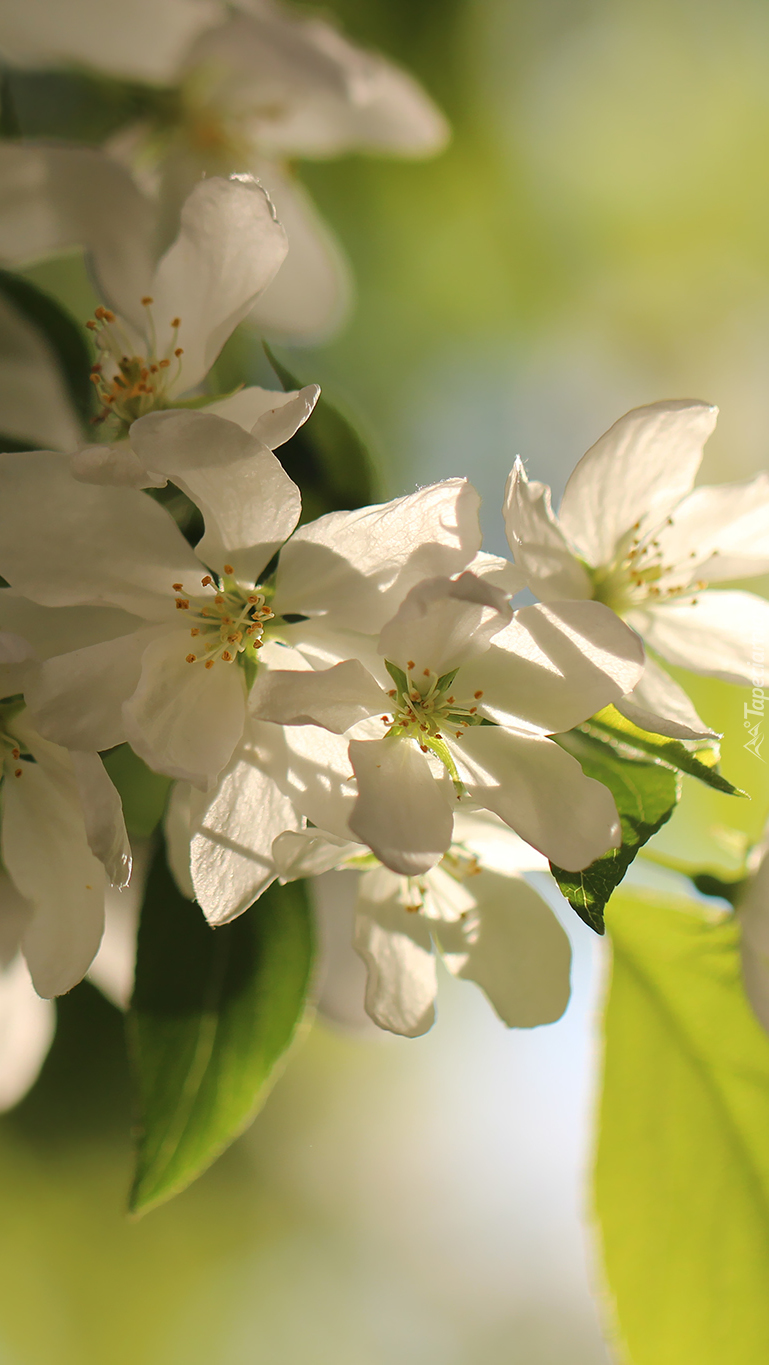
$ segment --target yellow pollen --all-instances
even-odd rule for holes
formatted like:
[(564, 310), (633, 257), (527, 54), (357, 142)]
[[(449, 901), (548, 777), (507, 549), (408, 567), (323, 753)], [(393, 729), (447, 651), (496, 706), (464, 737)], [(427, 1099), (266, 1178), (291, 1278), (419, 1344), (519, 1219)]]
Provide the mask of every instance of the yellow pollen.
[(205, 668), (208, 669), (212, 668), (214, 665), (214, 660), (210, 659), (205, 661)]
[(407, 662), (407, 669), (410, 670), (414, 668), (416, 663), (412, 660)]
[(15, 747), (12, 751), (12, 756), (14, 760), (19, 760), (21, 755), (20, 754), (20, 749)]
[(213, 579), (210, 575), (206, 575), (201, 579), (202, 586), (206, 586), (213, 585)]
[(20, 768), (15, 770), (14, 774), (17, 778), (21, 776), (22, 774), (22, 769)]
[(189, 609), (189, 600), (182, 598), (176, 598), (175, 603), (177, 610), (185, 610)]
[(234, 570), (233, 566), (229, 564), (224, 564), (224, 572), (229, 575), (234, 575)]
[(170, 324), (172, 328), (178, 328), (181, 324), (181, 320), (178, 316), (172, 319)]
[(174, 354), (176, 358), (180, 358), (184, 353), (183, 348), (179, 347), (175, 349)]
[(170, 366), (170, 361), (167, 359), (161, 359), (158, 363), (160, 368), (166, 368)]
[(186, 662), (191, 663), (195, 663), (197, 655), (191, 653), (186, 656)]
[(214, 599), (215, 603), (218, 605), (224, 604), (225, 598), (221, 594), (217, 594)]
[(190, 636), (195, 637), (200, 634), (200, 627), (195, 627), (190, 629)]
[(94, 331), (99, 330), (96, 322), (89, 319), (85, 324), (88, 329)]
[(477, 701), (478, 700), (483, 696), (483, 691), (481, 690), (477, 690), (479, 691), (474, 692), (474, 697)]
[(228, 662), (232, 661), (233, 656), (229, 651), (225, 650), (222, 654), (223, 661)]
[(428, 677), (430, 676), (430, 672), (429, 668), (425, 668), (423, 671), (423, 676)]
[(175, 592), (181, 592), (183, 588), (183, 584), (180, 582), (172, 584), (172, 587)]
[(141, 300), (142, 306), (148, 306), (152, 305), (154, 301), (151, 296), (144, 296)]

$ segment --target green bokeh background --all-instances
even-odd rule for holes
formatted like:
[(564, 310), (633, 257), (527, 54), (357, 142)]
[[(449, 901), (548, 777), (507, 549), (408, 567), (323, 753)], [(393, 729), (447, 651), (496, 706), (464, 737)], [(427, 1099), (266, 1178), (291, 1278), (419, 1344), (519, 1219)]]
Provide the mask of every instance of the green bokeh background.
[[(345, 333), (322, 350), (295, 352), (293, 368), (344, 399), (371, 437), (389, 495), (448, 474), (469, 474), (484, 492), (489, 548), (503, 549), (498, 499), (515, 453), (559, 490), (582, 451), (628, 407), (662, 397), (695, 396), (718, 403), (723, 413), (704, 462), (708, 479), (741, 478), (767, 465), (769, 422), (769, 10), (754, 0), (340, 0), (317, 7), (337, 14), (352, 37), (382, 49), (414, 70), (445, 109), (455, 129), (450, 150), (431, 163), (356, 158), (302, 166), (300, 172), (349, 252), (357, 278), (358, 308)], [(577, 996), (564, 1021), (530, 1039), (507, 1034), (469, 987), (443, 981), (439, 1026), (419, 1043), (350, 1037), (319, 1024), (302, 1044), (255, 1127), (189, 1193), (135, 1225), (121, 1214), (129, 1176), (129, 1111), (119, 1015), (87, 984), (61, 1002), (58, 1039), (35, 1092), (0, 1124), (0, 1365), (429, 1365), (597, 1365), (605, 1360), (579, 1237), (577, 1188), (590, 1070), (590, 935), (575, 926)], [(741, 691), (698, 682), (694, 700), (724, 735), (724, 769), (754, 800), (735, 803), (692, 784), (660, 847), (724, 862), (715, 828), (731, 824), (757, 838), (769, 807), (768, 767), (743, 750)], [(78, 272), (30, 272), (78, 308)]]

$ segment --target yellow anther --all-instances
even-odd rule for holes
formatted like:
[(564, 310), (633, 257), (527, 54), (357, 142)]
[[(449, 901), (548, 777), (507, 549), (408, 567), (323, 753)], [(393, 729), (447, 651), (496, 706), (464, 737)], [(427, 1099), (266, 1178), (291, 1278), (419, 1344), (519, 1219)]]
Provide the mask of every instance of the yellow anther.
[(230, 576), (234, 574), (234, 570), (233, 566), (229, 564), (224, 564), (224, 572)]
[(414, 668), (415, 667), (415, 663), (413, 660), (409, 660), (407, 664), (407, 669), (410, 670)]
[(154, 301), (151, 296), (145, 296), (141, 298), (141, 302), (143, 306), (148, 306), (152, 305)]
[(181, 592), (183, 588), (183, 584), (180, 582), (172, 584), (172, 587), (175, 592)]
[(213, 585), (214, 580), (213, 580), (212, 576), (207, 574), (201, 579), (202, 586), (206, 586)]
[(232, 661), (233, 655), (228, 650), (224, 650), (222, 654), (223, 661), (228, 662)]
[(186, 662), (190, 663), (194, 663), (196, 660), (196, 655), (190, 652), (186, 657)]
[(214, 659), (210, 659), (205, 661), (205, 668), (208, 669), (212, 668), (214, 665)]
[(175, 349), (174, 354), (176, 358), (180, 358), (183, 354), (183, 348), (180, 347)]
[(178, 317), (176, 317), (171, 320), (170, 326), (173, 328), (178, 328), (181, 324), (181, 319)]
[(479, 700), (483, 695), (483, 690), (478, 690), (474, 692), (474, 699)]
[(161, 359), (158, 363), (160, 368), (166, 368), (170, 366), (170, 361), (167, 359)]
[(180, 598), (176, 598), (175, 603), (177, 610), (185, 610), (189, 609), (190, 604), (188, 599)]
[(12, 752), (12, 756), (14, 760), (19, 760), (21, 755), (19, 748), (13, 748)]
[(200, 627), (193, 627), (190, 631), (190, 636), (195, 637), (200, 634)]
[(15, 770), (14, 774), (16, 778), (21, 777), (23, 769), (19, 768)]

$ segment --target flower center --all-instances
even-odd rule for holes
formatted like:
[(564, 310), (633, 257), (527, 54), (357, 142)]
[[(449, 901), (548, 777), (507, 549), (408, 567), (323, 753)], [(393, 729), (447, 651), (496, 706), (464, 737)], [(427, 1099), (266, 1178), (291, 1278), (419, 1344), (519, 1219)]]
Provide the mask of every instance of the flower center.
[[(696, 603), (696, 593), (707, 588), (706, 581), (692, 579), (685, 567), (664, 563), (659, 526), (643, 536), (640, 521), (618, 542), (614, 559), (607, 565), (588, 569), (593, 581), (594, 599), (608, 606), (620, 616), (647, 602), (659, 603), (688, 596)], [(673, 525), (673, 517), (668, 517), (665, 523), (666, 527)], [(693, 551), (690, 558), (697, 559), (697, 554)]]
[(214, 590), (205, 595), (186, 595), (182, 583), (173, 584), (177, 610), (189, 613), (190, 635), (195, 643), (185, 660), (191, 665), (200, 664), (209, 670), (219, 663), (226, 665), (238, 663), (245, 669), (249, 686), (254, 680), (259, 651), (264, 642), (265, 624), (275, 616), (267, 604), (265, 591), (245, 591), (233, 578), (234, 568), (225, 564), (223, 576), (217, 582), (210, 573), (201, 579), (202, 587)]
[(85, 324), (93, 334), (101, 358), (91, 367), (91, 378), (101, 404), (101, 409), (94, 421), (95, 425), (110, 420), (116, 437), (125, 435), (132, 422), (152, 411), (172, 407), (171, 391), (178, 391), (182, 367), (183, 348), (177, 345), (181, 319), (177, 317), (169, 321), (170, 339), (160, 355), (152, 310), (153, 299), (146, 295), (141, 302), (148, 312), (148, 356), (132, 354), (134, 344), (112, 310), (102, 307), (96, 308), (94, 317)]

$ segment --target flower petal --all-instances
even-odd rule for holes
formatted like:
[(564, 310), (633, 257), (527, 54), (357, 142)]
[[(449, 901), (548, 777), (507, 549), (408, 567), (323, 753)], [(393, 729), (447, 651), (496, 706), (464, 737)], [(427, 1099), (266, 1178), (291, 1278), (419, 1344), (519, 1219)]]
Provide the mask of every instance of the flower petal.
[(520, 877), (507, 878), (483, 869), (472, 884), (479, 911), (458, 922), (433, 925), (433, 933), (447, 967), (455, 976), (474, 981), (483, 989), (499, 1017), (509, 1027), (532, 1027), (553, 1022), (563, 1015), (570, 997), (571, 946), (567, 935), (542, 897)]
[(199, 564), (170, 515), (148, 495), (133, 489), (100, 487), (76, 481), (71, 474), (66, 456), (39, 451), (0, 455), (0, 478), (3, 484), (3, 497), (0, 501), (0, 573), (13, 585), (18, 585), (28, 597), (46, 606), (86, 605), (115, 606), (151, 620), (168, 618), (175, 611), (172, 583), (199, 572)]
[(123, 708), (126, 735), (135, 752), (153, 769), (189, 782), (204, 791), (210, 789), (229, 760), (243, 732), (246, 699), (244, 674), (237, 664), (217, 661), (211, 669), (206, 669), (202, 661), (192, 664), (186, 662), (185, 631), (170, 631), (150, 642), (143, 654), (140, 683)]
[(742, 972), (746, 990), (755, 1013), (765, 1030), (769, 1031), (769, 850), (765, 836), (762, 845), (755, 849), (751, 877), (739, 906), (739, 922), (741, 933)]
[(390, 699), (358, 660), (348, 659), (331, 668), (314, 671), (260, 671), (252, 690), (249, 704), (252, 714), (266, 721), (291, 726), (319, 725), (340, 736), (360, 721), (390, 708)]
[(347, 858), (361, 855), (366, 850), (359, 843), (342, 840), (314, 828), (283, 832), (273, 841), (272, 854), (281, 881), (285, 882), (304, 877), (316, 877), (334, 869), (344, 868)]
[(105, 928), (99, 950), (87, 974), (87, 978), (117, 1009), (126, 1010), (129, 1006), (134, 986), (137, 934), (153, 843), (150, 839), (133, 841), (133, 870), (130, 885), (121, 889), (108, 887), (105, 899)]
[(203, 513), (206, 530), (195, 551), (203, 563), (219, 571), (230, 561), (239, 580), (251, 586), (294, 528), (301, 510), (301, 494), (270, 450), (235, 423), (204, 412), (173, 410), (147, 415), (131, 427), (131, 442), (146, 467), (164, 474), (187, 493)]
[(497, 816), (488, 810), (474, 809), (464, 801), (455, 810), (453, 842), (476, 856), (485, 869), (507, 876), (514, 876), (517, 872), (547, 870), (548, 862), (544, 856), (536, 851), (516, 834)]
[(452, 836), (454, 792), (445, 768), (436, 777), (428, 760), (413, 741), (391, 737), (379, 740), (352, 740), (349, 747), (350, 760), (357, 780), (359, 795), (348, 824), (353, 834), (362, 840), (388, 868), (405, 876), (418, 876), (438, 862), (449, 846)]
[(89, 847), (102, 864), (112, 885), (119, 889), (126, 887), (131, 877), (132, 859), (120, 795), (110, 779), (98, 754), (71, 751), (70, 756), (77, 784)]
[(11, 964), (0, 970), (0, 1112), (5, 1112), (19, 1102), (35, 1082), (51, 1045), (56, 1028), (56, 1010), (51, 1000), (42, 1000), (35, 990), (23, 957), (18, 954)]
[(512, 610), (505, 592), (466, 572), (457, 579), (437, 578), (426, 580), (411, 589), (395, 615), (382, 629), (378, 653), (403, 668), (412, 660), (417, 673), (426, 667), (440, 675), (457, 668), (484, 653), (492, 640), (512, 619)]
[(754, 478), (742, 483), (697, 488), (674, 509), (670, 525), (661, 528), (657, 535), (661, 561), (674, 567), (671, 577), (675, 578), (675, 565), (685, 567), (692, 577), (700, 577), (710, 582), (741, 578), (764, 573), (769, 570), (769, 474), (763, 472)]
[(461, 742), (449, 745), (460, 775), (471, 796), (481, 805), (493, 811), (535, 848), (566, 870), (580, 870), (621, 842), (621, 832), (615, 804), (608, 788), (584, 775), (578, 762), (552, 741), (542, 736), (516, 733), (497, 727), (476, 727), (464, 732)]
[[(34, 447), (52, 447), (62, 450), (73, 450), (82, 438), (81, 424), (64, 383), (59, 361), (43, 333), (4, 297), (0, 299), (0, 353), (2, 360), (0, 371), (0, 405), (4, 438), (12, 437)], [(2, 148), (0, 148), (0, 168), (2, 164)]]
[(190, 864), (195, 896), (209, 922), (214, 925), (226, 923), (245, 911), (275, 879), (277, 870), (271, 854), (274, 840), (285, 831), (297, 831), (301, 825), (301, 819), (286, 796), (281, 793), (274, 781), (259, 765), (257, 753), (247, 733), (209, 800), (200, 808), (193, 810)]
[(152, 487), (164, 487), (167, 482), (165, 478), (157, 476), (146, 469), (132, 448), (128, 440), (122, 440), (110, 445), (87, 445), (75, 451), (70, 460), (70, 469), (73, 477), (80, 482), (109, 486), (142, 489)]
[(206, 412), (234, 422), (252, 434), (259, 442), (273, 451), (289, 440), (311, 415), (320, 395), (319, 385), (310, 384), (297, 391), (280, 392), (253, 386), (242, 389), (228, 397), (207, 406)]
[(514, 613), (512, 623), (497, 635), (487, 653), (475, 661), (467, 676), (484, 696), (478, 710), (497, 723), (530, 726), (551, 733), (564, 732), (631, 690), (643, 672), (644, 654), (640, 639), (611, 611), (598, 602), (576, 600), (522, 608)]
[(421, 915), (409, 913), (400, 901), (401, 879), (385, 868), (379, 868), (363, 874), (360, 881), (355, 929), (354, 946), (366, 965), (368, 976), (365, 1001), (367, 1013), (379, 1027), (404, 1036), (414, 1037), (425, 1034), (434, 1021), (434, 1003), (437, 987), (436, 964), (428, 925)]
[(503, 509), (507, 536), (516, 564), (530, 586), (543, 601), (577, 598), (588, 599), (593, 597), (593, 587), (589, 575), (566, 539), (551, 508), (551, 489), (543, 483), (529, 481), (521, 460), (517, 458), (507, 482)]
[(350, 838), (348, 818), (354, 807), (356, 795), (348, 751), (348, 741), (316, 726), (284, 728), (274, 724), (251, 721), (250, 733), (261, 764), (300, 813), (315, 825), (345, 840)]
[(694, 400), (670, 400), (634, 409), (616, 422), (581, 459), (567, 483), (560, 511), (560, 524), (567, 538), (582, 550), (588, 562), (595, 566), (611, 562), (617, 542), (640, 520), (650, 528), (661, 522), (691, 488), (702, 457), (702, 447), (715, 426), (718, 409)]
[(313, 344), (332, 336), (341, 327), (351, 308), (353, 293), (353, 281), (346, 254), (336, 236), (322, 218), (309, 194), (292, 175), (274, 162), (258, 159), (251, 167), (269, 194), (288, 239), (288, 254), (278, 273), (254, 305), (248, 320), (258, 331), (276, 339), (304, 345)]
[(90, 255), (103, 300), (135, 324), (144, 322), (140, 298), (147, 294), (152, 276), (152, 244), (156, 212), (150, 200), (141, 193), (129, 171), (101, 151), (85, 147), (54, 146), (41, 143), (3, 141), (0, 152), (0, 257), (16, 267), (81, 247)]
[(655, 733), (686, 740), (718, 737), (700, 718), (687, 694), (666, 671), (659, 667), (651, 658), (647, 657), (645, 669), (640, 681), (629, 694), (613, 704), (620, 712), (640, 728)]
[(289, 249), (286, 234), (264, 189), (252, 176), (239, 175), (228, 178), (215, 176), (199, 181), (183, 205), (179, 235), (159, 262), (151, 290), (154, 325), (161, 340), (173, 318), (181, 318), (177, 339), (184, 352), (176, 392), (191, 390), (205, 377), (229, 336), (277, 272)]
[(479, 495), (465, 479), (451, 479), (390, 502), (348, 512), (332, 512), (299, 529), (282, 551), (274, 607), (279, 614), (326, 615), (336, 625), (376, 634), (397, 609), (409, 590), (424, 578), (461, 573), (479, 550), (481, 537), (478, 519)]
[(769, 635), (769, 602), (765, 599), (742, 591), (706, 591), (697, 596), (696, 601), (669, 602), (633, 612), (627, 619), (653, 649), (671, 664), (737, 684), (750, 685), (757, 670), (754, 657), (757, 647), (764, 653)]
[(24, 730), (24, 736), (36, 762), (23, 764), (21, 776), (4, 783), (1, 841), (3, 862), (18, 891), (31, 905), (34, 912), (21, 943), (37, 993), (47, 998), (64, 993), (81, 980), (96, 953), (103, 932), (105, 880), (104, 870), (88, 847), (77, 783), (66, 751)]

